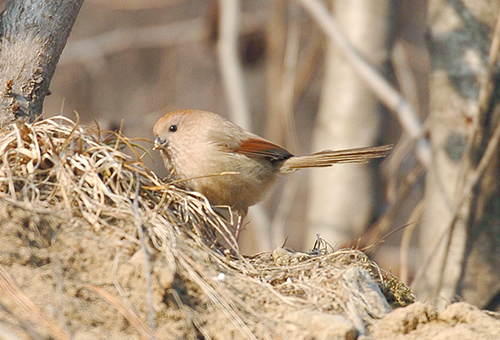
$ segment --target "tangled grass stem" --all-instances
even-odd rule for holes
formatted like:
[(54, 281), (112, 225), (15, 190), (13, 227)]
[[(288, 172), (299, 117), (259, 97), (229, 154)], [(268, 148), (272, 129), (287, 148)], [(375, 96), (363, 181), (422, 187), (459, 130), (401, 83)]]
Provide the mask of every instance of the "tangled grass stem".
[[(143, 183), (140, 192), (139, 207), (143, 216), (151, 215), (152, 210), (158, 215), (168, 216), (164, 222), (173, 228), (181, 225), (206, 238), (212, 238), (214, 234), (213, 230), (209, 232), (199, 229), (201, 215), (206, 229), (215, 228), (224, 233), (230, 233), (225, 221), (213, 211), (209, 204), (197, 194), (188, 192), (164, 182), (144, 165), (137, 149), (147, 153), (137, 142), (118, 133), (107, 133), (99, 130), (95, 127), (84, 127), (66, 117), (59, 116), (30, 124), (18, 123), (6, 127), (0, 134), (0, 191), (4, 192), (11, 200), (60, 209), (82, 216), (91, 223), (107, 224), (106, 220), (134, 218), (131, 206), (137, 182)], [(160, 227), (157, 222), (150, 221), (150, 228)], [(214, 240), (206, 239), (209, 243)]]
[[(205, 197), (198, 193), (180, 189), (171, 182), (165, 182), (145, 166), (140, 155), (149, 153), (134, 140), (117, 133), (106, 133), (95, 127), (84, 127), (65, 117), (58, 116), (30, 124), (16, 123), (7, 126), (0, 131), (0, 200), (39, 213), (52, 213), (60, 216), (63, 210), (70, 216), (81, 217), (90, 223), (96, 231), (106, 227), (119, 232), (119, 236), (142, 248), (144, 256), (151, 256), (151, 276), (160, 261), (161, 271), (180, 276), (202, 294), (203, 304), (228, 320), (247, 338), (254, 338), (253, 331), (260, 334), (258, 338), (271, 339), (280, 326), (274, 315), (262, 313), (266, 308), (262, 304), (286, 304), (288, 308), (298, 310), (303, 308), (355, 316), (369, 322), (375, 308), (352, 283), (369, 276), (385, 292), (401, 305), (412, 302), (414, 298), (410, 290), (396, 278), (382, 271), (361, 252), (350, 250), (332, 252), (320, 238), (312, 252), (300, 253), (282, 248), (249, 257), (241, 255), (230, 225), (223, 217), (214, 211)], [(179, 305), (179, 310), (200, 327), (203, 323), (203, 309)], [(153, 310), (150, 296), (150, 330), (142, 330), (153, 334)], [(139, 241), (139, 231), (144, 231), (144, 242)], [(400, 295), (393, 293), (394, 288), (402, 291)], [(178, 304), (185, 301), (174, 297)], [(153, 291), (149, 282), (149, 295)]]

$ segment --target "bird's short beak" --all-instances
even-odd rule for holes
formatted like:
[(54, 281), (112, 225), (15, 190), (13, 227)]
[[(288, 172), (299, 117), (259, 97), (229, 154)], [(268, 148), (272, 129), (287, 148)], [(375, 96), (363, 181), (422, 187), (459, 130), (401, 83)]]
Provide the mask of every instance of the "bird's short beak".
[(156, 137), (154, 142), (154, 146), (153, 150), (157, 150), (158, 149), (166, 146), (167, 145), (167, 141), (160, 138), (161, 137)]

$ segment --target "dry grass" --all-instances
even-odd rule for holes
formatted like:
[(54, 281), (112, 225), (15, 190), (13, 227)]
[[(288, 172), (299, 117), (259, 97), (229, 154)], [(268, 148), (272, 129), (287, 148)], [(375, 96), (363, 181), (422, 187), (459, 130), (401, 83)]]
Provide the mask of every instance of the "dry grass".
[[(94, 127), (83, 127), (65, 117), (56, 117), (31, 124), (17, 123), (6, 127), (0, 134), (0, 197), (3, 201), (39, 212), (49, 212), (85, 218), (96, 231), (106, 228), (118, 231), (121, 236), (138, 245), (146, 255), (145, 269), (150, 261), (161, 261), (162, 270), (180, 276), (191, 285), (191, 290), (197, 292), (206, 309), (194, 308), (173, 289), (171, 293), (173, 300), (181, 312), (191, 320), (201, 334), (209, 338), (208, 331), (203, 324), (204, 313), (212, 312), (227, 320), (246, 338), (273, 338), (273, 334), (279, 334), (279, 323), (268, 305), (285, 306), (287, 311), (305, 309), (336, 314), (342, 314), (351, 319), (359, 330), (374, 316), (382, 316), (389, 308), (386, 301), (380, 301), (366, 296), (367, 291), (381, 289), (393, 305), (404, 305), (412, 302), (414, 298), (408, 288), (393, 276), (384, 272), (359, 251), (348, 250), (332, 252), (320, 241), (310, 253), (298, 253), (282, 248), (249, 257), (241, 256), (227, 220), (213, 211), (207, 200), (197, 193), (185, 191), (163, 181), (143, 165), (139, 155), (145, 152), (134, 141), (119, 134), (102, 132)], [(142, 323), (132, 310), (99, 292), (99, 288), (91, 288), (124, 314), (146, 339), (149, 333), (154, 335), (155, 319), (152, 295), (151, 270), (146, 270), (149, 311), (149, 325)], [(127, 156), (125, 149), (137, 156)], [(119, 221), (134, 221), (125, 225)], [(119, 292), (123, 289), (116, 283)]]

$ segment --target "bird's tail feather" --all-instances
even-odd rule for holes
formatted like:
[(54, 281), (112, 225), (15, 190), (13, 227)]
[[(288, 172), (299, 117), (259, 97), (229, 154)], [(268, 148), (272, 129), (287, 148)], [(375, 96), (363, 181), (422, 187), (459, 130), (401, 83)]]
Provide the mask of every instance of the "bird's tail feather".
[(393, 146), (391, 145), (383, 145), (385, 146), (366, 147), (342, 150), (334, 151), (330, 150), (326, 150), (304, 156), (295, 156), (288, 159), (284, 162), (280, 169), (280, 173), (285, 173), (292, 172), (298, 169), (316, 167), (329, 167), (336, 163), (364, 163), (371, 159), (386, 157)]

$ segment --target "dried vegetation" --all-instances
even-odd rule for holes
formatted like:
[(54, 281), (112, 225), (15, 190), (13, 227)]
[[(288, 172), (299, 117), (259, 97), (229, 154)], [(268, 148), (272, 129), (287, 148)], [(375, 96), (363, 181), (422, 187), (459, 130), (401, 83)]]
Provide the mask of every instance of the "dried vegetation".
[[(410, 304), (414, 299), (410, 290), (396, 278), (380, 269), (361, 252), (353, 250), (332, 251), (321, 238), (309, 253), (300, 253), (284, 248), (248, 257), (240, 254), (229, 223), (213, 210), (205, 198), (195, 192), (187, 192), (161, 180), (141, 163), (141, 155), (148, 154), (136, 142), (117, 133), (105, 133), (94, 127), (84, 127), (64, 117), (56, 117), (31, 124), (17, 123), (6, 127), (0, 134), (0, 199), (11, 219), (0, 226), (3, 230), (2, 237), (9, 232), (21, 241), (15, 250), (4, 252), (0, 277), (5, 315), (0, 320), (11, 324), (21, 338), (30, 332), (26, 320), (35, 325), (32, 331), (56, 338), (68, 338), (132, 336), (143, 338), (265, 338), (326, 338), (340, 330), (346, 337), (364, 333), (372, 319), (382, 317), (394, 307)], [(48, 288), (47, 300), (37, 300), (16, 273), (22, 246), (30, 251), (22, 265), (41, 272), (50, 266), (52, 274), (40, 276)], [(21, 227), (14, 216), (17, 210), (31, 215), (18, 220), (27, 222)], [(58, 311), (45, 318), (47, 303), (54, 301), (52, 307)], [(32, 262), (44, 252), (48, 253), (42, 261)], [(315, 324), (332, 323), (318, 328)], [(58, 222), (43, 223), (48, 219)], [(325, 321), (325, 316), (336, 317)]]

